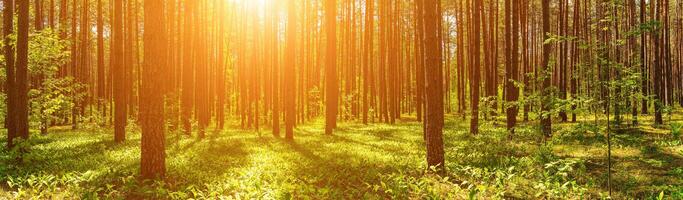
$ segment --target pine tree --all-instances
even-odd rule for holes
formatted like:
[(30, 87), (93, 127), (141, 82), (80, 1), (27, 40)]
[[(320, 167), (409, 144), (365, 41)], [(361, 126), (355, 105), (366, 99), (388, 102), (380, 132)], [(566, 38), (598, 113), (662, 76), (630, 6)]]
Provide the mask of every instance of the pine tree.
[(114, 133), (116, 142), (123, 142), (126, 137), (127, 109), (128, 103), (126, 93), (127, 84), (126, 81), (126, 68), (128, 67), (123, 64), (124, 55), (123, 42), (124, 37), (123, 26), (123, 0), (113, 0), (113, 14), (114, 18), (112, 20), (112, 50), (111, 54), (112, 64), (111, 68), (114, 74), (114, 79), (119, 81), (113, 81), (115, 110), (114, 124), (115, 128)]
[(338, 98), (339, 89), (338, 85), (336, 63), (336, 11), (336, 0), (325, 0), (325, 20), (326, 34), (327, 41), (325, 70), (326, 90), (326, 111), (325, 132), (327, 135), (331, 135), (336, 127), (337, 120)]
[(144, 0), (144, 31), (144, 62), (142, 70), (142, 78), (140, 94), (140, 117), (142, 131), (141, 146), (141, 177), (145, 179), (163, 178), (166, 170), (165, 163), (165, 155), (164, 116), (164, 104), (163, 93), (158, 91), (157, 87), (164, 84), (163, 76), (160, 76), (167, 67), (166, 51), (167, 39), (167, 34), (165, 30), (165, 18), (163, 10), (158, 8), (164, 8), (164, 0)]

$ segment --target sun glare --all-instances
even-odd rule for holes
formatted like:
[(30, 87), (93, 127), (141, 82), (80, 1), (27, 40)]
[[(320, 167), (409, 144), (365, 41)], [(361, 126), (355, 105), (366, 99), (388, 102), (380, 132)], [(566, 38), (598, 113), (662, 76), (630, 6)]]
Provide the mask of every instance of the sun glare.
[(278, 1), (276, 0), (225, 0), (227, 1), (235, 3), (241, 5), (246, 5), (252, 7), (252, 8), (255, 7), (259, 9), (266, 7), (264, 6), (270, 3), (273, 3), (273, 1)]

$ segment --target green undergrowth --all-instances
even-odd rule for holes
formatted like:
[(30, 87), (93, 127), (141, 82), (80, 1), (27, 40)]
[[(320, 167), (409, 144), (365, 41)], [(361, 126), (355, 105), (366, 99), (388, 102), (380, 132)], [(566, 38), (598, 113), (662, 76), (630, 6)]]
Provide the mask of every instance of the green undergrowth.
[[(502, 120), (482, 122), (480, 135), (473, 136), (468, 133), (468, 122), (448, 116), (444, 134), (447, 174), (440, 176), (425, 167), (426, 163), (421, 123), (406, 118), (393, 125), (381, 124), (340, 123), (333, 137), (324, 135), (322, 119), (301, 125), (295, 130), (295, 141), (289, 141), (273, 137), (269, 130), (243, 130), (237, 127), (229, 127), (222, 131), (210, 130), (203, 141), (174, 132), (167, 133), (167, 177), (164, 181), (144, 182), (137, 180), (139, 168), (139, 131), (133, 126), (125, 144), (113, 144), (112, 129), (88, 127), (79, 130), (53, 129), (47, 137), (34, 134), (28, 142), (29, 152), (23, 155), (23, 162), (16, 161), (16, 152), (4, 149), (0, 151), (0, 199), (74, 199), (217, 199), (446, 199), (599, 199), (608, 198), (606, 145), (605, 128), (589, 120), (576, 123), (565, 123), (554, 126), (554, 138), (543, 142), (535, 124), (522, 122), (510, 140)], [(683, 199), (683, 148), (679, 138), (674, 138), (667, 128), (643, 125), (615, 130), (612, 137), (613, 149), (613, 198), (664, 199)], [(4, 145), (6, 138), (4, 132), (0, 139)]]

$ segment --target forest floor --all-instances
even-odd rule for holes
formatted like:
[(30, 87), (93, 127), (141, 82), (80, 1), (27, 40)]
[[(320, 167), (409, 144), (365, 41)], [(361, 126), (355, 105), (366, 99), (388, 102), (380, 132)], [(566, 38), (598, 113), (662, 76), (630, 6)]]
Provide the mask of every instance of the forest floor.
[[(590, 119), (577, 123), (554, 124), (554, 138), (544, 143), (535, 123), (521, 123), (515, 136), (510, 140), (507, 136), (503, 118), (481, 123), (481, 135), (473, 136), (468, 133), (469, 122), (457, 116), (448, 116), (444, 133), (447, 176), (437, 176), (425, 169), (426, 163), (421, 124), (407, 117), (394, 125), (380, 124), (341, 123), (334, 136), (324, 136), (322, 119), (299, 126), (295, 132), (295, 140), (291, 142), (273, 137), (270, 130), (253, 131), (230, 127), (221, 132), (211, 131), (203, 141), (173, 132), (167, 134), (167, 179), (162, 182), (138, 182), (137, 177), (139, 166), (139, 130), (135, 127), (129, 127), (132, 133), (124, 144), (113, 144), (112, 130), (107, 128), (84, 127), (76, 132), (65, 127), (51, 129), (48, 136), (32, 135), (30, 151), (21, 163), (12, 158), (15, 152), (0, 149), (0, 198), (73, 199), (112, 198), (140, 199), (147, 198), (174, 199), (232, 197), (238, 199), (407, 199), (466, 199), (470, 198), (489, 199), (599, 199), (607, 196), (607, 150), (604, 121), (599, 121), (599, 127)], [(612, 180), (613, 198), (657, 199), (661, 194), (666, 199), (683, 199), (683, 146), (680, 139), (673, 139), (669, 126), (653, 128), (649, 117), (641, 117), (641, 126), (622, 128), (614, 131), (612, 141)], [(671, 120), (680, 123), (683, 116), (679, 112)], [(5, 144), (6, 134), (0, 135), (0, 143)]]

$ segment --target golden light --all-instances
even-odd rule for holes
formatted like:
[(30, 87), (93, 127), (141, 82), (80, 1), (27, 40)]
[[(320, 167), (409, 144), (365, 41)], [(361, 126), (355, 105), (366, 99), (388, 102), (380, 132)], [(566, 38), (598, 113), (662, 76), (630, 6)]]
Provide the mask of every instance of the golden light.
[(251, 7), (255, 7), (260, 10), (261, 9), (262, 9), (268, 4), (278, 0), (226, 0), (234, 3), (235, 3), (239, 5), (243, 5)]

